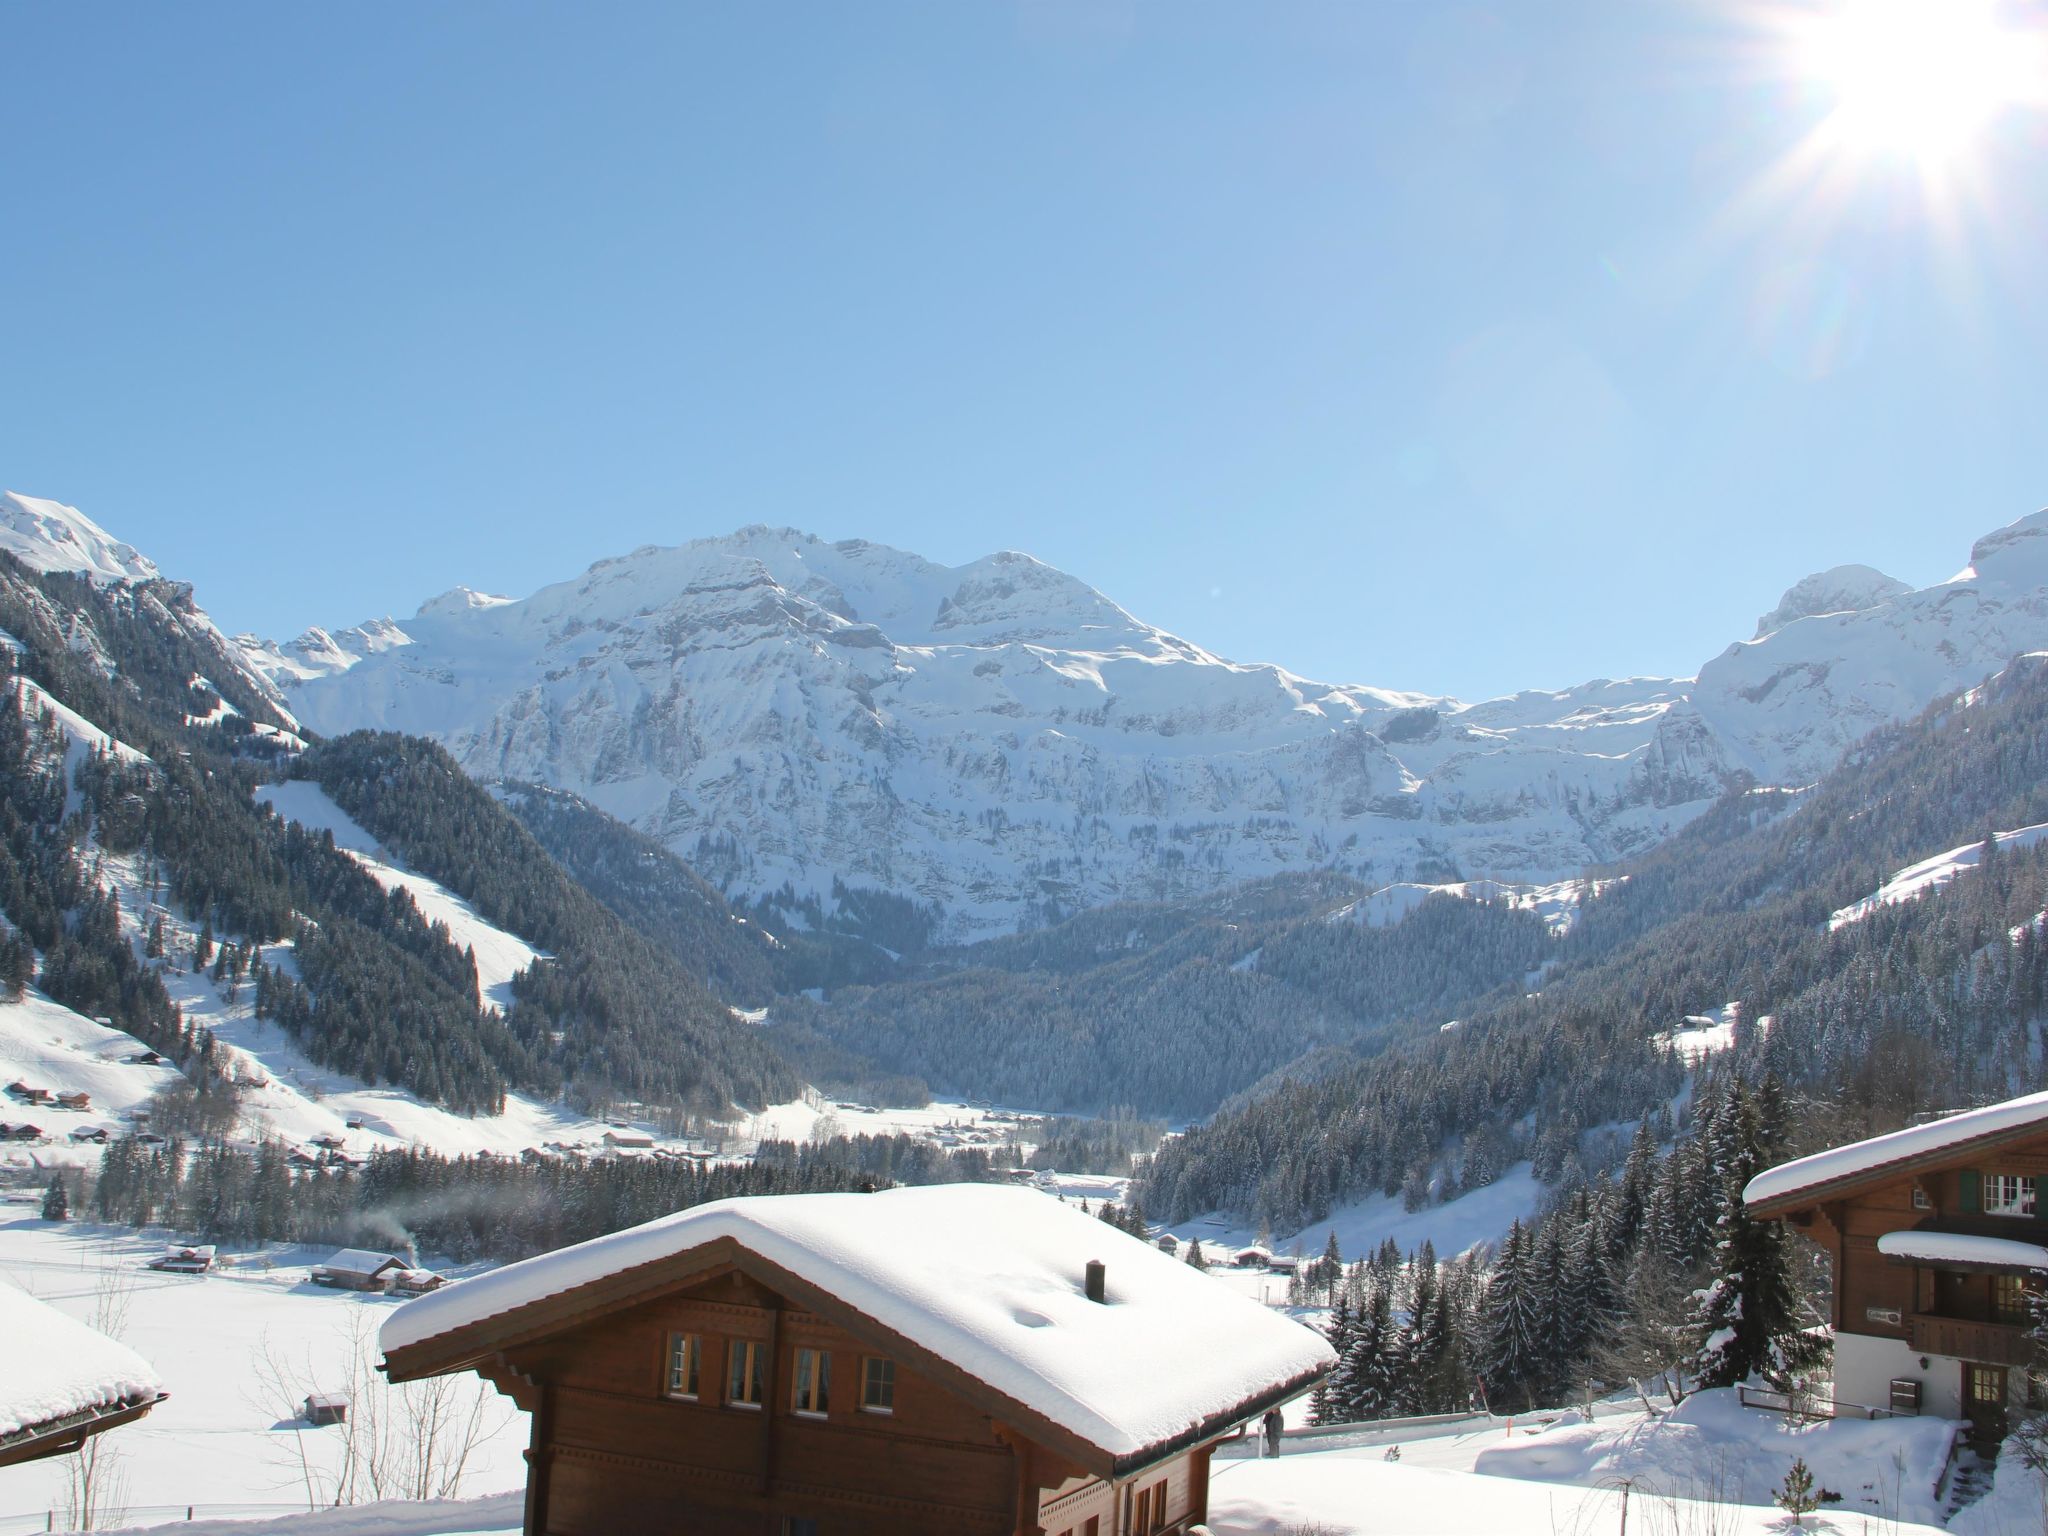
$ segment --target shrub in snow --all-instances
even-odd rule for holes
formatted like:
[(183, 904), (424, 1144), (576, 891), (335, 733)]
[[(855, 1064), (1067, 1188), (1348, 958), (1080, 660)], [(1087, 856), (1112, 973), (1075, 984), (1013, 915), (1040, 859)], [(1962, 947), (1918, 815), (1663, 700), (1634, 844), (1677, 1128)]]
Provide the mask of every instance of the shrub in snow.
[(1774, 1494), (1775, 1502), (1792, 1516), (1795, 1524), (1803, 1523), (1803, 1517), (1817, 1508), (1820, 1501), (1816, 1494), (1814, 1477), (1802, 1457), (1794, 1460)]
[(42, 1219), (52, 1221), (65, 1221), (70, 1219), (68, 1195), (61, 1177), (53, 1177), (41, 1206)]

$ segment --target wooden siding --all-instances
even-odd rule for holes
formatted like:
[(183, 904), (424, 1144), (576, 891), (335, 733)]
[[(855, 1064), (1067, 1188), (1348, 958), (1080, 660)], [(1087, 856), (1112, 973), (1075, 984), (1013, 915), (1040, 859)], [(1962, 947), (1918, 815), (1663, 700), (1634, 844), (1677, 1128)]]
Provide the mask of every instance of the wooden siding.
[[(2025, 1327), (1998, 1319), (1993, 1304), (1991, 1275), (1889, 1258), (1877, 1250), (1880, 1236), (1929, 1226), (1945, 1232), (2004, 1237), (2048, 1246), (2048, 1131), (2023, 1139), (1961, 1152), (1945, 1164), (1920, 1166), (1848, 1196), (1788, 1212), (1793, 1227), (1828, 1249), (1834, 1270), (1833, 1322), (1838, 1332), (1897, 1339), (1917, 1353), (1997, 1365), (2023, 1365), (2031, 1358)], [(1986, 1215), (1980, 1208), (1989, 1177), (2001, 1173), (2034, 1177), (2038, 1182), (2035, 1217)], [(1926, 1203), (1915, 1205), (1916, 1189)]]
[[(746, 1275), (732, 1272), (509, 1352), (510, 1371), (545, 1384), (550, 1411), (534, 1452), (544, 1495), (534, 1536), (605, 1536), (623, 1530), (685, 1530), (716, 1536), (779, 1536), (783, 1515), (811, 1517), (836, 1536), (1010, 1536), (1015, 1529), (1022, 1457), (1033, 1511), (1046, 1488), (1103, 1490), (1101, 1530), (1111, 1532), (1112, 1492), (896, 1360), (893, 1412), (875, 1413), (861, 1406), (861, 1362), (877, 1351), (834, 1325), (796, 1309)], [(730, 1345), (750, 1340), (767, 1352), (762, 1406), (740, 1407), (725, 1402)], [(819, 1350), (830, 1362), (828, 1405), (822, 1418), (792, 1412), (794, 1351)], [(667, 1396), (668, 1341), (678, 1332), (702, 1339), (698, 1398)], [(1189, 1507), (1187, 1456), (1139, 1480), (1145, 1485), (1177, 1477), (1176, 1512)]]

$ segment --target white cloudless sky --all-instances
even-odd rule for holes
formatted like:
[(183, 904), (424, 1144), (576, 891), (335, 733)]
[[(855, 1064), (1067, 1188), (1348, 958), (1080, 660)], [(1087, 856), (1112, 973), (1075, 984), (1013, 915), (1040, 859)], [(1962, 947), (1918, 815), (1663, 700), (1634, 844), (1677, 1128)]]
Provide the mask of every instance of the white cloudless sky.
[(1, 9), (0, 485), (72, 503), (188, 580), (224, 625), (277, 637), (411, 609), (457, 582), (521, 596), (610, 555), (764, 522), (895, 544), (950, 563), (1017, 547), (1081, 576), (1139, 615), (1233, 658), (1277, 661), (1316, 678), (1475, 695), (1636, 672), (1691, 673), (1810, 570), (1855, 560), (1921, 585), (1954, 574), (1975, 537), (2045, 503), (2048, 141), (2037, 109), (1996, 113), (1961, 158), (1936, 169), (1895, 154), (1800, 155), (1834, 103), (1782, 40), (1812, 3), (1201, 0), (811, 0), (807, 3), (262, 7), (201, 2), (177, 7)]

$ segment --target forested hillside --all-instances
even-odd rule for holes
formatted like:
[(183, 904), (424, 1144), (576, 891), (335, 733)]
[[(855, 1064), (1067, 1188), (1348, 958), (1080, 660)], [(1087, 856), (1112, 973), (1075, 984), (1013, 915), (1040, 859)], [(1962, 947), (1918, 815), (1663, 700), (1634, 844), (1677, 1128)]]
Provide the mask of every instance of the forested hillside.
[(1366, 1047), (1405, 1023), (1437, 1024), (1478, 997), (1518, 985), (1549, 951), (1542, 920), (1527, 912), (1440, 897), (1394, 928), (1366, 928), (1319, 912), (1255, 922), (1181, 916), (1145, 931), (1159, 911), (1110, 909), (1077, 920), (1094, 932), (1126, 921), (1132, 945), (1109, 960), (1029, 968), (1034, 951), (1060, 953), (1058, 936), (1004, 942), (994, 957), (1022, 964), (1016, 969), (981, 963), (980, 950), (965, 951), (958, 965), (929, 964), (911, 982), (835, 990), (824, 1005), (797, 999), (777, 1005), (778, 1017), (874, 1057), (883, 1067), (923, 1076), (939, 1090), (977, 1093), (1043, 1108), (1093, 1110), (1124, 1101), (1149, 1112), (1175, 1116), (1207, 1114), (1218, 1102), (1321, 1043)]
[[(369, 794), (348, 781), (351, 768), (384, 773), (392, 763), (343, 748), (322, 759), (330, 791), (365, 805), (446, 804), (451, 813), (414, 834), (422, 856), (461, 871), (456, 884), (531, 925), (560, 958), (531, 978), (510, 1020), (480, 1005), (473, 962), (401, 892), (388, 892), (327, 838), (281, 821), (252, 795), (303, 744), (222, 647), (183, 587), (167, 582), (96, 584), (69, 574), (43, 574), (0, 556), (0, 628), (10, 637), (0, 698), (0, 907), (21, 938), (5, 943), (6, 980), (22, 983), (40, 953), (39, 983), (61, 1004), (113, 1022), (179, 1062), (204, 1092), (217, 1088), (211, 1041), (187, 1026), (156, 973), (161, 964), (208, 965), (232, 983), (252, 979), (259, 1012), (280, 1023), (314, 1062), (466, 1111), (495, 1111), (510, 1088), (601, 1103), (630, 1096), (714, 1108), (793, 1094), (798, 1079), (755, 1031), (740, 1025), (671, 958), (628, 930), (564, 875), (489, 796), (457, 775), (428, 800), (414, 781)], [(196, 953), (165, 955), (163, 919), (175, 911), (201, 932)], [(99, 867), (114, 859), (154, 912), (126, 912)]]
[(758, 1030), (739, 1021), (680, 961), (618, 917), (567, 874), (491, 794), (468, 778), (439, 746), (387, 733), (356, 732), (314, 747), (297, 760), (292, 772), (315, 779), (336, 803), (415, 868), (465, 897), (487, 920), (537, 945), (550, 956), (516, 979), (507, 1030), (542, 1054), (581, 1095), (610, 1095), (638, 1102), (675, 1102), (717, 1112), (736, 1102), (758, 1104), (794, 1096), (803, 1084)]
[(1891, 1129), (1913, 1114), (2037, 1087), (2042, 1073), (2033, 1029), (2045, 1002), (2040, 914), (2048, 907), (2048, 855), (2037, 849), (1988, 853), (1977, 870), (1928, 895), (1831, 926), (1830, 914), (1869, 894), (1893, 869), (1946, 848), (2048, 819), (2048, 663), (2029, 656), (1962, 700), (1944, 702), (1913, 723), (1879, 732), (1823, 783), (1799, 796), (1736, 794), (1585, 907), (1539, 991), (1476, 1008), (1460, 1025), (1305, 1083), (1290, 1083), (1162, 1148), (1147, 1185), (1150, 1208), (1175, 1217), (1218, 1206), (1255, 1214), (1291, 1231), (1337, 1202), (1379, 1189), (1421, 1203), (1488, 1181), (1510, 1159), (1533, 1156), (1539, 1177), (1564, 1185), (1578, 1178), (1586, 1131), (1634, 1120), (1676, 1095), (1687, 1070), (1668, 1040), (1685, 1019), (1738, 1003), (1730, 1066), (1828, 1104), (1827, 1114), (1806, 1117), (1803, 1134), (1838, 1137)]
[(860, 939), (830, 932), (771, 930), (733, 910), (724, 897), (666, 845), (611, 817), (570, 792), (520, 782), (495, 786), (496, 795), (553, 859), (618, 916), (686, 966), (723, 1000), (746, 1007), (764, 1006), (777, 993), (877, 980), (897, 970), (885, 952)]

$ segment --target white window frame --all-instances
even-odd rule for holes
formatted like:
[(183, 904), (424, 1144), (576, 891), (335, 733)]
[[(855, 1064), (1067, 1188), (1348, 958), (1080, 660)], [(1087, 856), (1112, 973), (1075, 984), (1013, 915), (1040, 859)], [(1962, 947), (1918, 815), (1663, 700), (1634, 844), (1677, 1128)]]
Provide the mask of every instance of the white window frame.
[(2036, 1214), (2036, 1180), (2031, 1176), (2001, 1173), (1985, 1174), (1983, 1190), (1983, 1210), (1985, 1215), (2030, 1218)]

